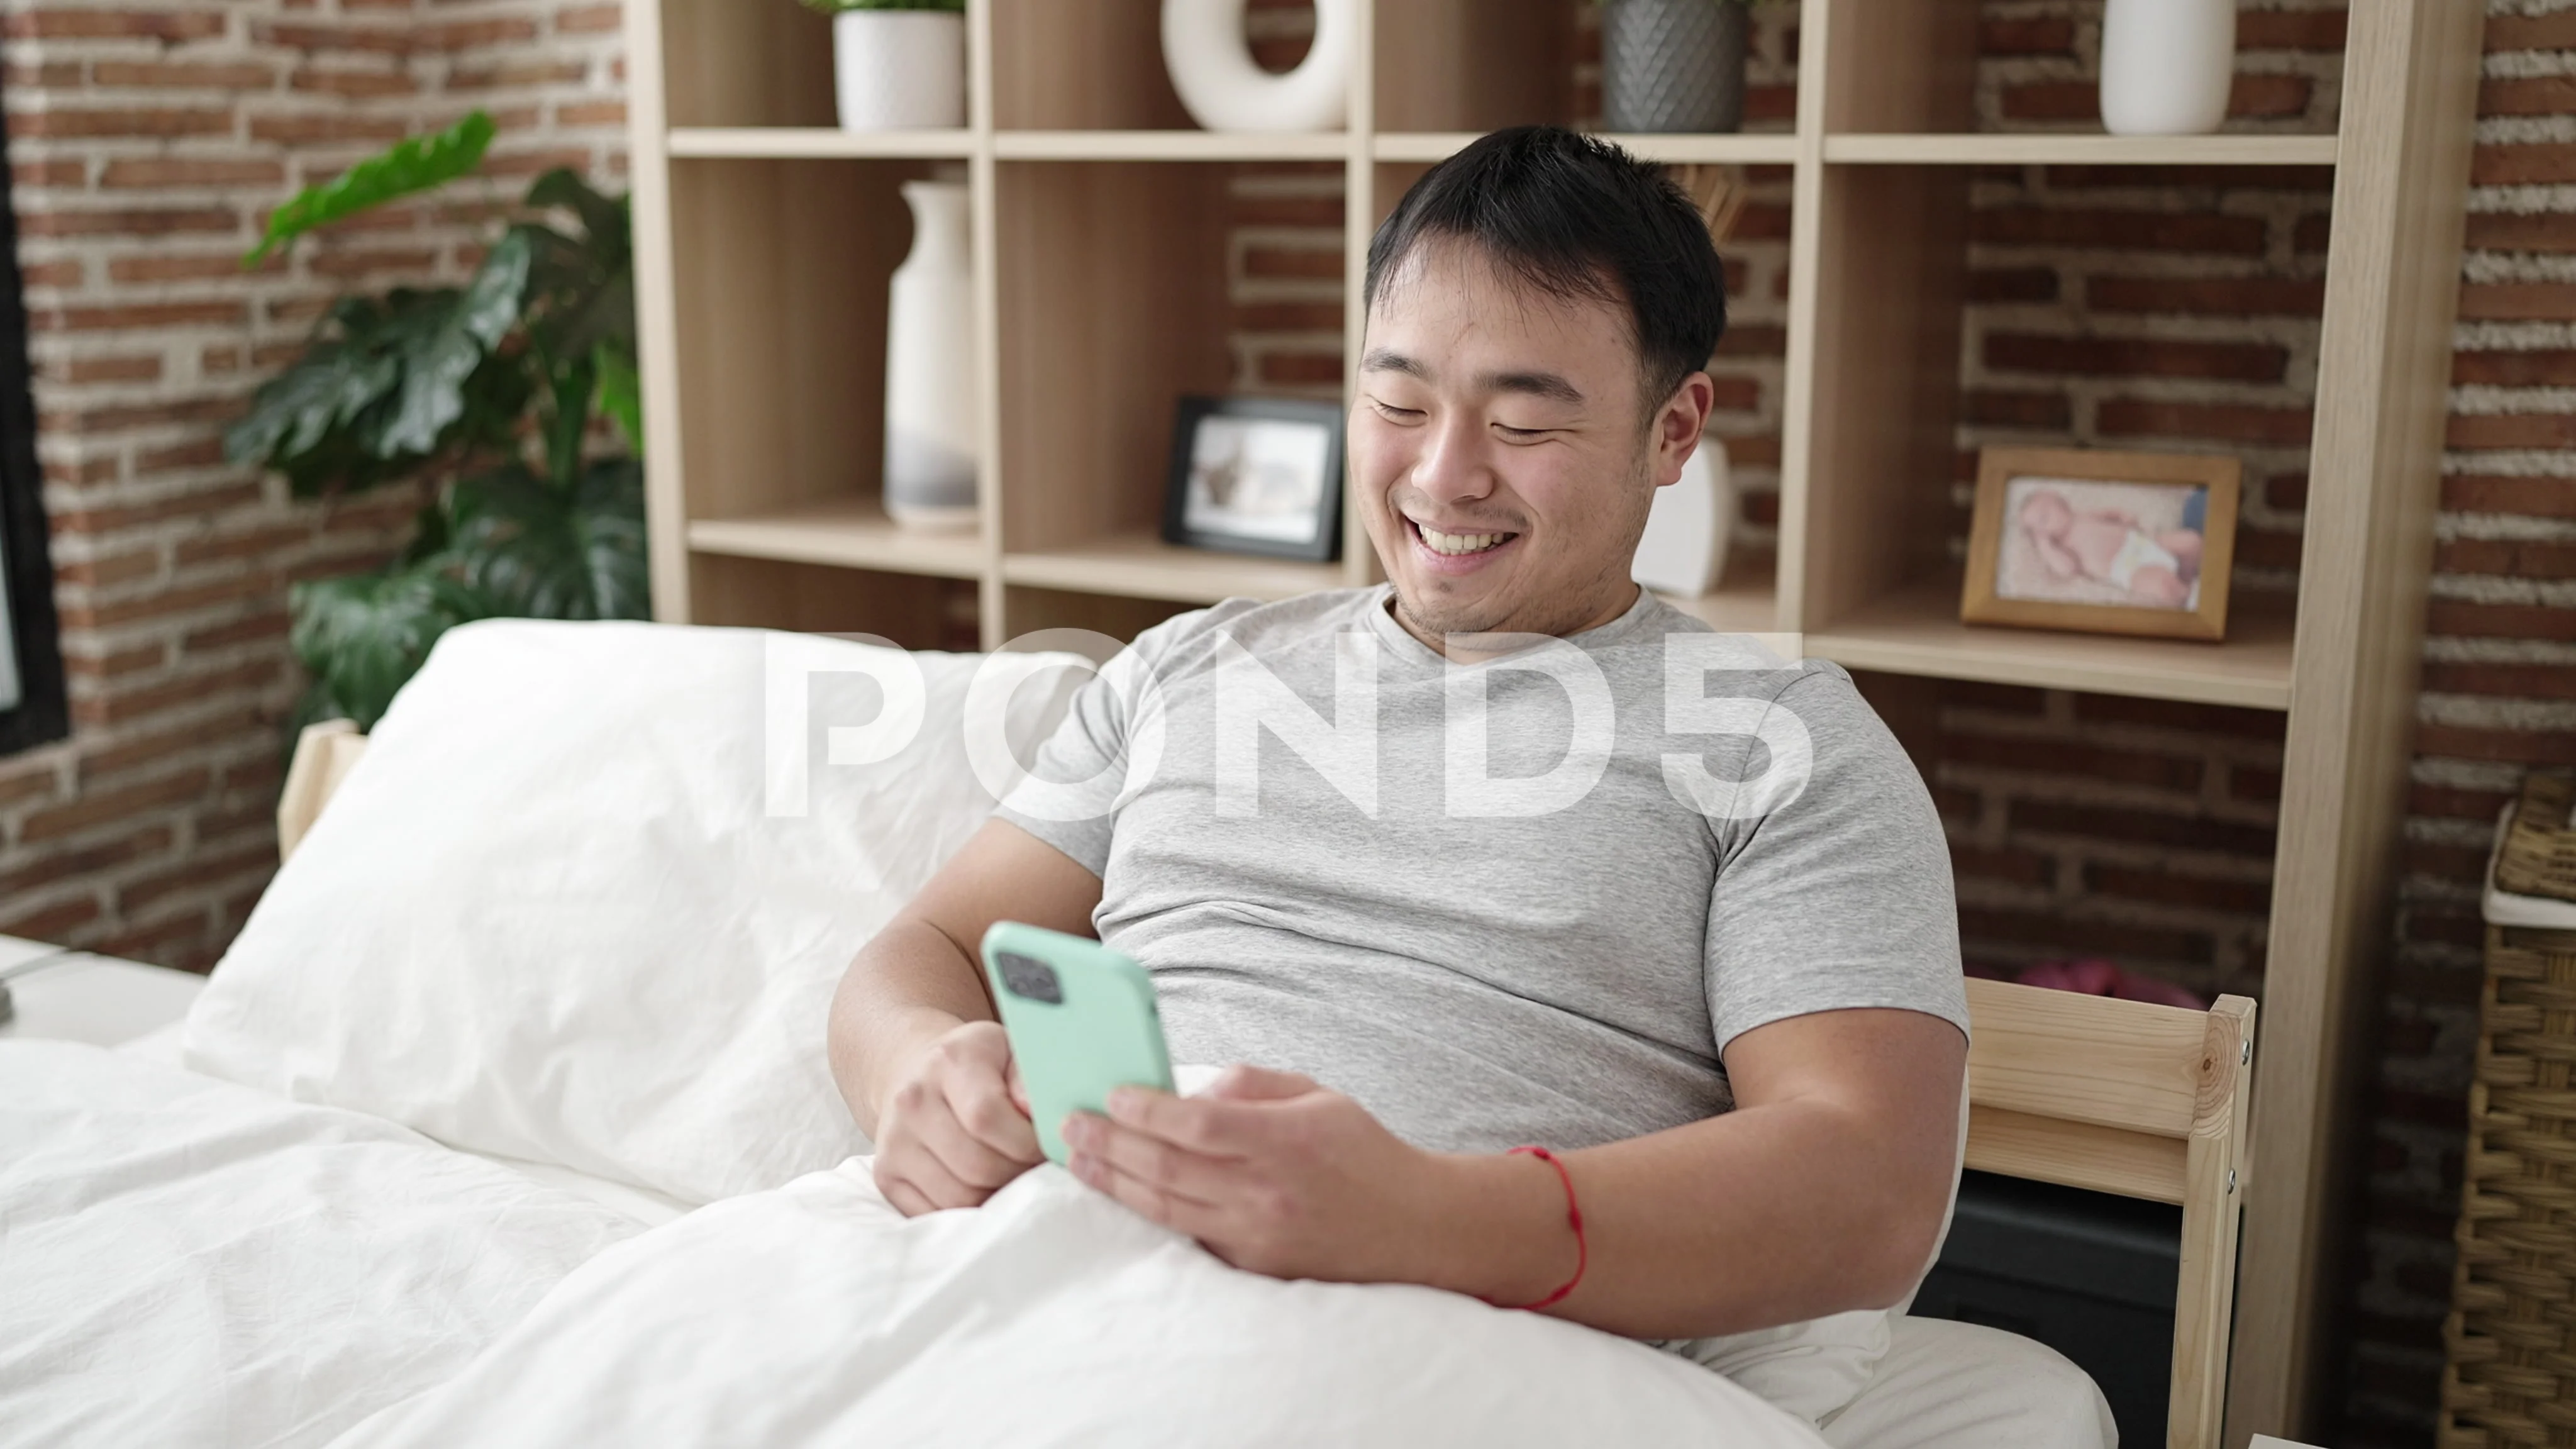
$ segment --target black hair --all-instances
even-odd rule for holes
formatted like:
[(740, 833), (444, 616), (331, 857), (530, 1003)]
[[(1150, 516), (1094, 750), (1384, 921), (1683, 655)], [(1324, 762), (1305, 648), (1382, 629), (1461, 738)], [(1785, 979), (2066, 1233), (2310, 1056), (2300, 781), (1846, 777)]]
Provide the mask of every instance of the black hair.
[(1614, 144), (1558, 126), (1525, 126), (1489, 133), (1430, 169), (1407, 192), (1370, 241), (1363, 298), (1372, 308), (1389, 276), (1426, 238), (1464, 240), (1517, 279), (1550, 296), (1627, 306), (1650, 411), (1707, 362), (1727, 324), (1722, 269), (1701, 212), (1659, 165), (1641, 161)]

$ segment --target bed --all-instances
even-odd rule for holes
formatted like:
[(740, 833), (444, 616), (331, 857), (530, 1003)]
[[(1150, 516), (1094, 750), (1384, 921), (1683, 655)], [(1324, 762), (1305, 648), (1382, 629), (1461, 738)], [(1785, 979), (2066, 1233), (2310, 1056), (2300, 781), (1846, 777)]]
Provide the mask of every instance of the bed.
[[(846, 641), (745, 630), (488, 621), (452, 631), (370, 738), (321, 728), (300, 746), (280, 807), (286, 865), (209, 984), (114, 990), (142, 1015), (90, 1012), (77, 1040), (0, 1039), (0, 1444), (1220, 1443), (1620, 1442), (1903, 1449), (2109, 1444), (2108, 1417), (2084, 1376), (2047, 1350), (1989, 1329), (1888, 1317), (1854, 1340), (1786, 1340), (1738, 1379), (1612, 1336), (1423, 1289), (1277, 1282), (1238, 1272), (1043, 1168), (979, 1211), (905, 1221), (873, 1192), (859, 1137), (821, 1065), (822, 1004), (848, 955), (978, 823), (1089, 666), (1070, 656), (911, 655)], [(2185, 1203), (2186, 1245), (2173, 1444), (2215, 1444), (2251, 1008), (2194, 1013), (1976, 984), (1972, 1164)], [(140, 1029), (185, 1000), (185, 1022)]]

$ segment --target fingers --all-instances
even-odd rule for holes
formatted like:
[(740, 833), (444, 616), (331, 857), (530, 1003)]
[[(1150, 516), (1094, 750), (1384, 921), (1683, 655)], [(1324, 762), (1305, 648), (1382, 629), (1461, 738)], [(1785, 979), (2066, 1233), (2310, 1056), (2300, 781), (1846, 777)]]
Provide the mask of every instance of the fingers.
[(1008, 1080), (980, 1075), (952, 1083), (947, 1094), (951, 1110), (961, 1125), (974, 1139), (1020, 1169), (1034, 1164), (1044, 1157), (1022, 1096), (1010, 1090), (1016, 1079), (1016, 1068)]
[(1108, 1094), (1109, 1119), (1117, 1124), (1199, 1153), (1215, 1156), (1239, 1155), (1251, 1139), (1252, 1126), (1242, 1105), (1209, 1097), (1185, 1098), (1143, 1088), (1121, 1088)]
[(922, 1150), (960, 1183), (989, 1193), (1025, 1171), (1030, 1162), (1013, 1160), (972, 1133), (945, 1102), (921, 1112), (911, 1123), (914, 1139)]
[(880, 1190), (908, 1217), (950, 1208), (978, 1206), (990, 1194), (986, 1190), (968, 1187), (926, 1152), (915, 1149), (899, 1152), (880, 1152), (874, 1172)]
[(1080, 1158), (1093, 1158), (1116, 1173), (1154, 1189), (1205, 1204), (1218, 1200), (1235, 1176), (1239, 1164), (1199, 1154), (1146, 1133), (1130, 1129), (1089, 1113), (1077, 1113), (1068, 1119), (1065, 1129), (1066, 1140)]
[(1173, 1191), (1162, 1185), (1121, 1171), (1102, 1156), (1086, 1152), (1076, 1152), (1070, 1166), (1077, 1178), (1149, 1219), (1194, 1238), (1205, 1240), (1216, 1232), (1220, 1216), (1212, 1206)]

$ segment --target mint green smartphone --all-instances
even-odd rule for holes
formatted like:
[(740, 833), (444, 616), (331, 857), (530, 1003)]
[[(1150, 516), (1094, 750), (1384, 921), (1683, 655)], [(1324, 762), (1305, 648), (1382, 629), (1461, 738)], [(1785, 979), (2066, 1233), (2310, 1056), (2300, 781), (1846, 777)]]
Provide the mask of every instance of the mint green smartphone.
[(1134, 960), (1094, 941), (1016, 922), (993, 924), (980, 943), (986, 970), (1030, 1103), (1034, 1125), (1045, 1157), (1062, 1165), (1070, 1155), (1059, 1134), (1065, 1118), (1076, 1110), (1105, 1114), (1109, 1091), (1127, 1085), (1173, 1091), (1173, 1079), (1149, 974)]

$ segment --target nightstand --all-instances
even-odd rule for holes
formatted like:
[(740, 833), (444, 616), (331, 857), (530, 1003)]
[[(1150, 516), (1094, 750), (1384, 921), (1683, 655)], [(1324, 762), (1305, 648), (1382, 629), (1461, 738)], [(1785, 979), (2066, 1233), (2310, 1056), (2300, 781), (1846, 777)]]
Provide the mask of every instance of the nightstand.
[(193, 974), (0, 935), (0, 977), (15, 1009), (9, 1020), (0, 1023), (0, 1040), (23, 1038), (71, 1040), (114, 1047), (182, 1020), (206, 978)]

